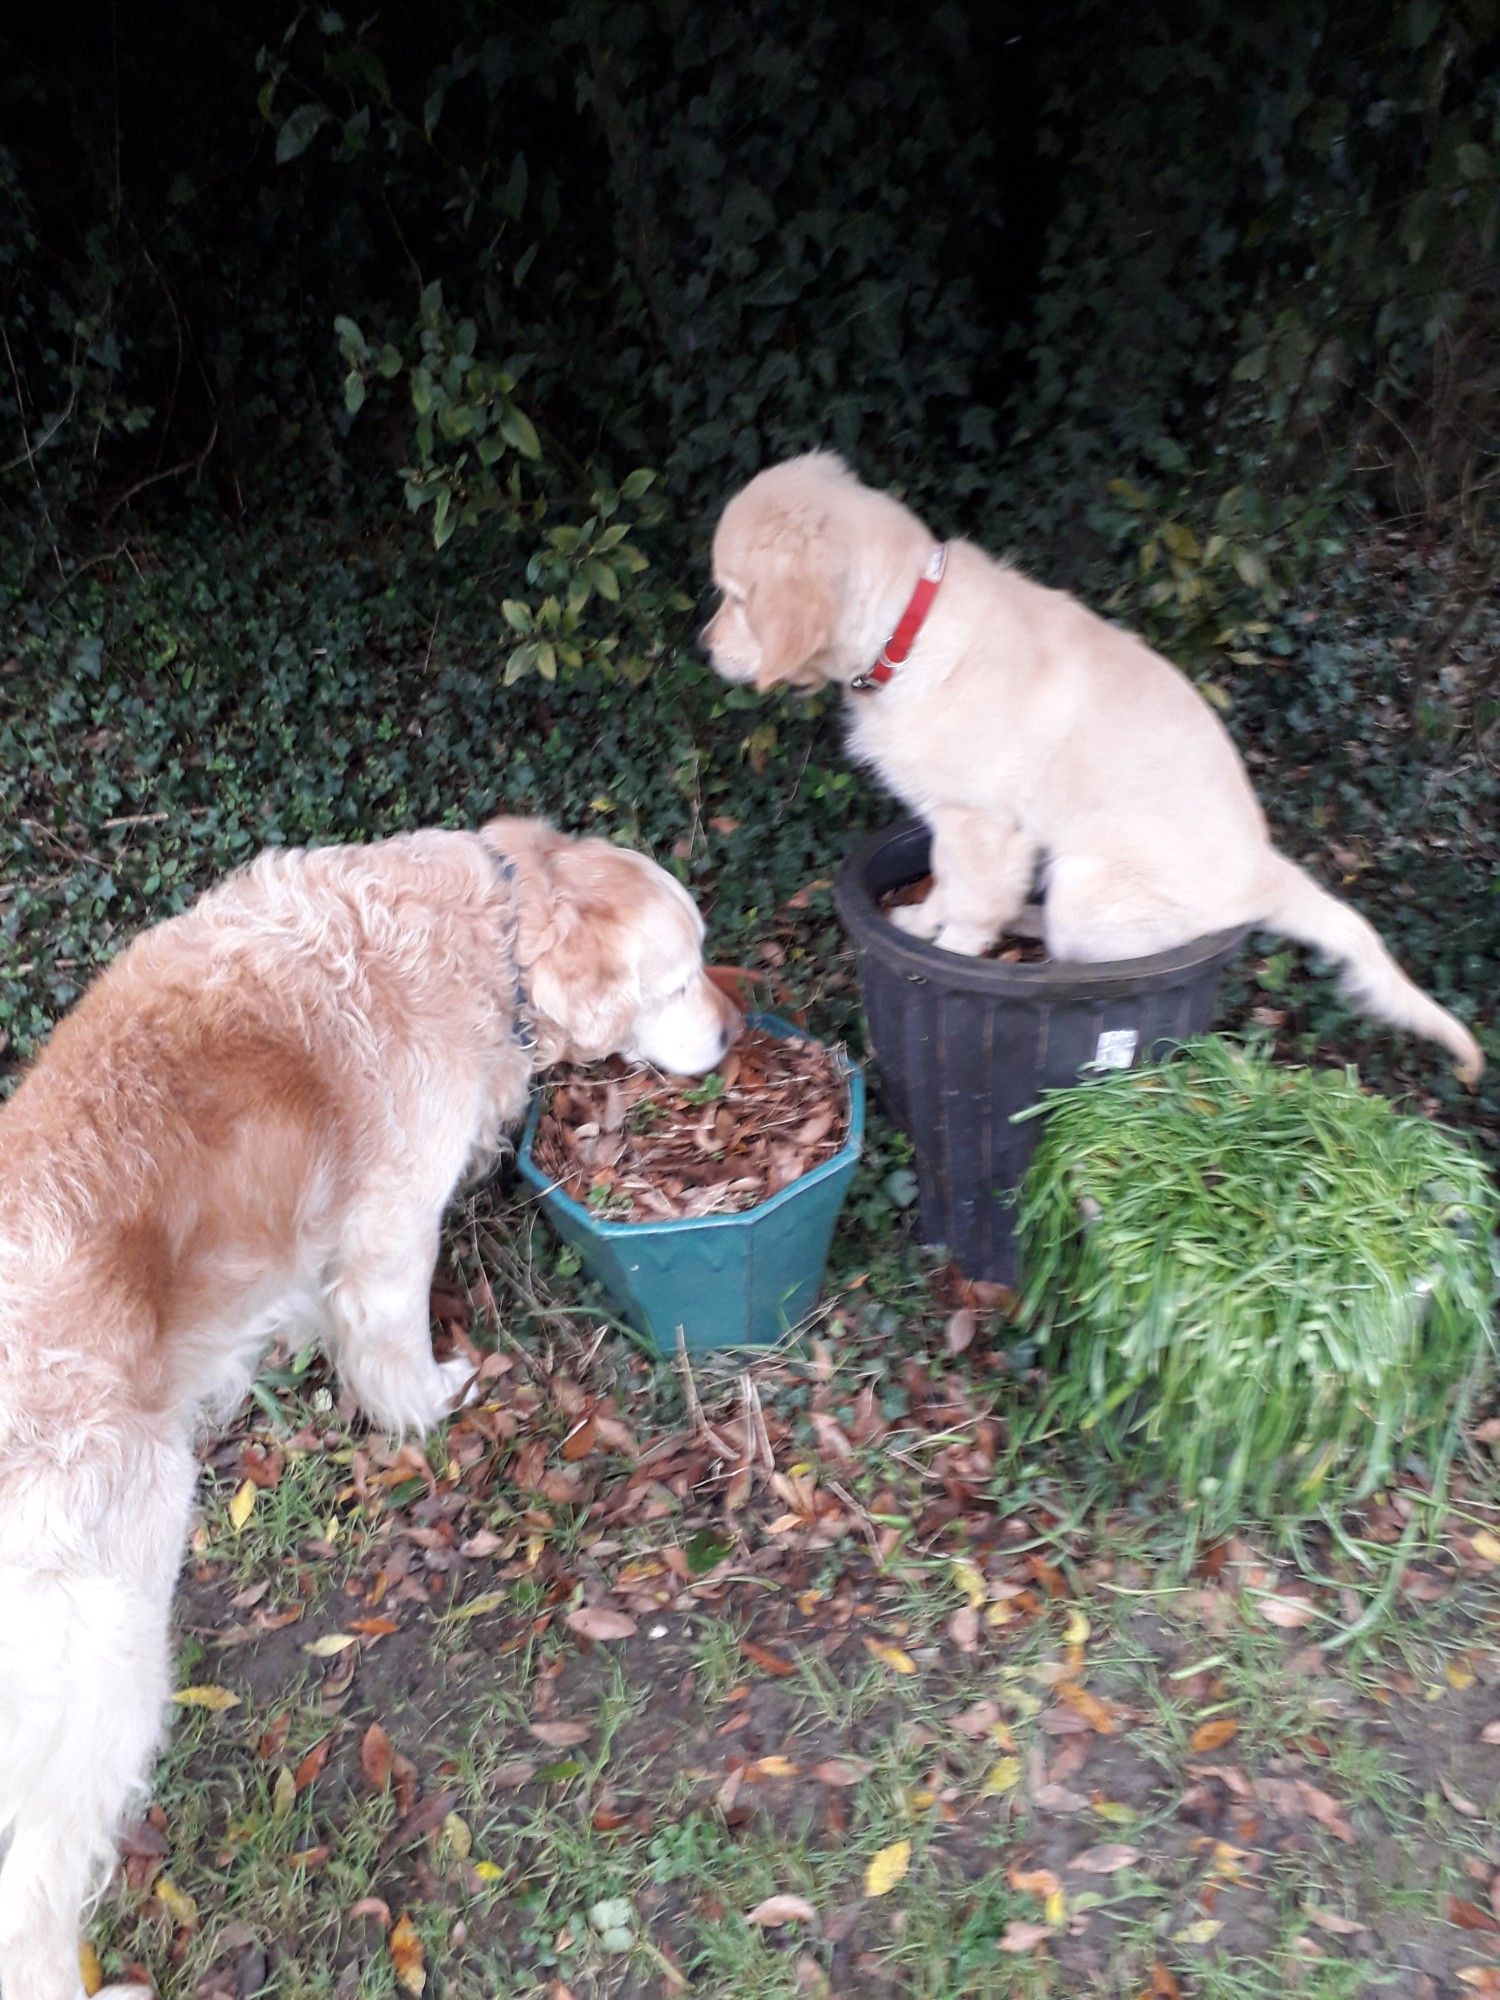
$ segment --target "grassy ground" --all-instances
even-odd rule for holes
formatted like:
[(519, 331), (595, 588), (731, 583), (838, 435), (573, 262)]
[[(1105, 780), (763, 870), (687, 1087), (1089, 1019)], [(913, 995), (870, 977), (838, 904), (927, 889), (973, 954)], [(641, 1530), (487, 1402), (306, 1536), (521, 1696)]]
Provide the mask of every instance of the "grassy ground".
[[(269, 1369), (231, 1435), (208, 1444), (204, 1511), (179, 1600), (179, 1682), (190, 1694), (95, 1935), (106, 1972), (142, 1966), (165, 1996), (523, 1996), (1062, 1995), (1496, 1994), (1500, 1702), (1499, 1419), (1479, 1413), (1451, 1521), (1429, 1554), (1402, 1567), (1393, 1614), (1362, 1648), (1326, 1648), (1372, 1601), (1387, 1550), (1424, 1500), (1421, 1468), (1296, 1564), (1257, 1527), (1190, 1556), (1183, 1520), (1118, 1491), (1072, 1440), (1033, 1436), (1037, 1383), (997, 1309), (911, 1245), (903, 1144), (876, 1119), (819, 1323), (802, 1351), (684, 1381), (611, 1334), (511, 1185), (455, 1218), (435, 1323), (485, 1356), (492, 1401), (419, 1449), (393, 1450), (352, 1422), (320, 1367)], [(889, 809), (843, 766), (829, 715), (754, 706), (672, 656), (644, 686), (499, 687), (501, 578), (383, 549), (258, 535), (228, 545), (191, 524), (177, 538), (17, 592), (0, 665), (0, 1030), (15, 1061), (122, 939), (264, 841), (370, 835), (510, 804), (636, 839), (676, 863), (709, 907), (722, 957), (755, 963), (822, 1031), (859, 1034), (852, 968), (831, 918), (826, 881), (851, 832)], [(1455, 659), (1424, 736), (1407, 727), (1403, 673), (1430, 621), (1431, 568), (1400, 544), (1379, 544), (1279, 622), (1229, 714), (1286, 844), (1368, 909), (1421, 981), (1479, 1025), (1495, 1063), (1497, 776), (1464, 706), (1486, 635)], [(1463, 1099), (1433, 1055), (1350, 1018), (1295, 954), (1254, 953), (1225, 993), (1228, 1018), (1294, 1057), (1344, 1060), (1493, 1147), (1500, 1094)]]

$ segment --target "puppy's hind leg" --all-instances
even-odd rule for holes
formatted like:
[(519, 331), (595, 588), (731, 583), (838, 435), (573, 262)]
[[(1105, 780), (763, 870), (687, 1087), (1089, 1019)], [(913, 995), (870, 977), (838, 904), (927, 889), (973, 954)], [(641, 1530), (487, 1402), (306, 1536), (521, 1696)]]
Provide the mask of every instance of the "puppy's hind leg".
[(1214, 928), (1212, 923), (1190, 907), (1185, 898), (1173, 898), (1169, 887), (1151, 879), (1148, 870), (1136, 867), (1128, 853), (1107, 860), (1090, 855), (1070, 855), (1054, 861), (1049, 872), (1045, 917), (1046, 942), (1050, 955), (1060, 962), (1094, 963), (1135, 958), (1174, 948)]
[(429, 1319), (430, 1286), (438, 1252), (438, 1217), (403, 1218), (394, 1198), (390, 1206), (363, 1209), (345, 1233), (339, 1272), (329, 1293), (330, 1341), (340, 1375), (372, 1422), (393, 1433), (429, 1430), (476, 1394), (471, 1366), (461, 1359), (439, 1364), (432, 1353)]

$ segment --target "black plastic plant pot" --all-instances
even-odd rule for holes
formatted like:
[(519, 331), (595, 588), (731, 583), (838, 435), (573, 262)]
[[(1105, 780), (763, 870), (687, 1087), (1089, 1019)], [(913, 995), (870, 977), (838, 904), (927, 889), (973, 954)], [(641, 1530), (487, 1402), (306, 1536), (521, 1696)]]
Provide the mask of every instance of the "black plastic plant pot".
[(968, 1277), (1013, 1285), (1019, 1280), (1013, 1197), (1038, 1142), (1039, 1121), (1011, 1122), (1048, 1088), (1072, 1085), (1085, 1071), (1121, 1068), (1153, 1057), (1211, 1026), (1221, 975), (1249, 933), (1243, 928), (1225, 931), (1165, 953), (1121, 962), (1012, 964), (959, 956), (908, 936), (885, 918), (880, 899), (929, 873), (929, 833), (923, 824), (909, 822), (868, 837), (843, 862), (834, 890), (837, 913), (856, 946), (871, 1051), (882, 1102), (916, 1147), (922, 1239), (941, 1246)]

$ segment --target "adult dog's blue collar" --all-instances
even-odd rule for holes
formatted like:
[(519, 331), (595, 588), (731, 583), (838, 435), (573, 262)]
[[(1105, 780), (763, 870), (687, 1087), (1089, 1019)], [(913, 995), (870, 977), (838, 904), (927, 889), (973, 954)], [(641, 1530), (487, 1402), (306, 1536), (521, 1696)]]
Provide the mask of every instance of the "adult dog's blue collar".
[(518, 872), (512, 857), (491, 849), (491, 854), (509, 897), (509, 918), (504, 941), (506, 964), (513, 990), (512, 1009), (512, 1039), (529, 1058), (534, 1058), (537, 1045), (536, 1031), (531, 1015), (529, 995), (517, 952), (519, 925)]

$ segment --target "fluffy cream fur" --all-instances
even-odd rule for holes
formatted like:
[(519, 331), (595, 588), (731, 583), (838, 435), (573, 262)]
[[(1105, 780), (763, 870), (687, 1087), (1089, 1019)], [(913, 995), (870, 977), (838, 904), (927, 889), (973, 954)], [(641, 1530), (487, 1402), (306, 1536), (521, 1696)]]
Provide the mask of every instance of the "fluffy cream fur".
[[(0, 1114), (0, 1957), (3, 2000), (80, 2000), (80, 1916), (107, 1876), (122, 1815), (148, 1781), (169, 1687), (168, 1616), (195, 1489), (194, 1423), (236, 1404), (269, 1337), (322, 1338), (371, 1420), (398, 1432), (436, 1424), (467, 1391), (468, 1364), (433, 1360), (427, 1301), (442, 1213), (462, 1174), (487, 1160), (524, 1112), (535, 1064), (620, 1050), (698, 1074), (721, 1057), (738, 1015), (703, 973), (700, 917), (678, 884), (642, 857), (521, 820), (495, 820), (479, 834), (427, 831), (369, 846), (272, 853), (127, 949), (64, 1022)], [(525, 976), (532, 1047), (517, 1037), (516, 963)]]
[[(1233, 741), (1185, 677), (1137, 638), (960, 540), (949, 544), (947, 573), (910, 657), (886, 687), (847, 695), (850, 748), (932, 830), (934, 887), (924, 902), (896, 913), (902, 927), (957, 953), (980, 954), (1017, 916), (1039, 871), (1045, 883), (1044, 931), (1053, 957), (1097, 962), (1154, 953), (1233, 925), (1258, 925), (1310, 944), (1341, 966), (1349, 995), (1369, 1012), (1442, 1044), (1470, 1084), (1485, 1067), (1473, 1035), (1402, 973), (1369, 923), (1275, 850)], [(898, 620), (935, 545), (931, 532), (903, 504), (860, 483), (836, 456), (819, 452), (767, 469), (728, 503), (714, 537), (714, 577), (723, 599), (703, 638), (719, 673), (754, 686), (848, 684), (869, 669)]]

